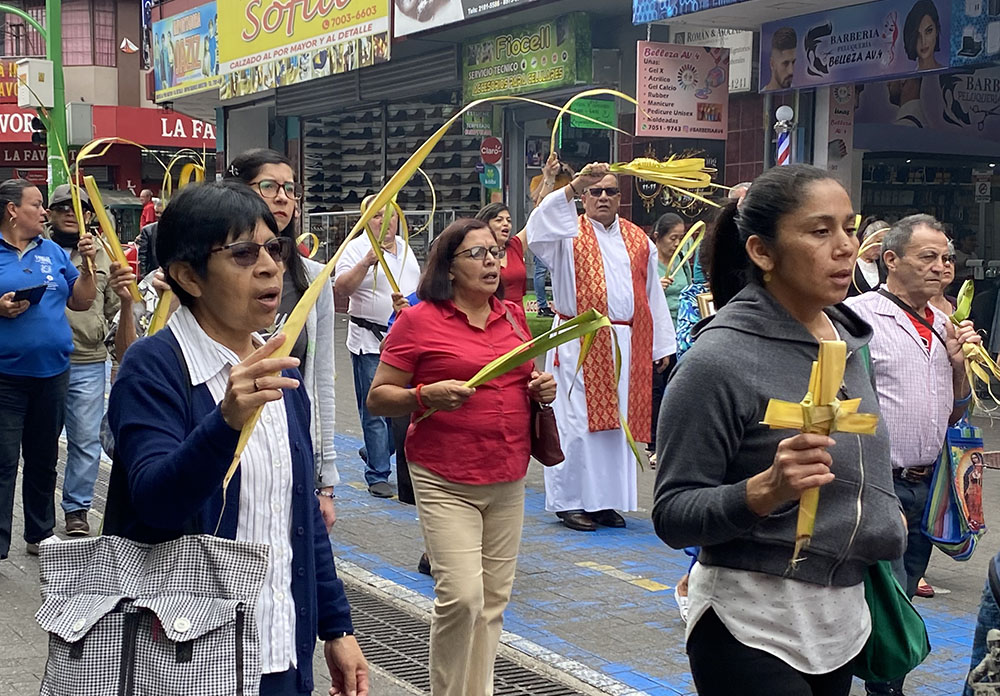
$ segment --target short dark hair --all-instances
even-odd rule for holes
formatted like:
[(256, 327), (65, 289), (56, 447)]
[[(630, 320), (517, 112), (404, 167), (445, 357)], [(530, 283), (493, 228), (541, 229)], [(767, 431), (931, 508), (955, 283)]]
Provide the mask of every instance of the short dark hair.
[(168, 283), (183, 305), (191, 306), (195, 299), (181, 288), (169, 272), (170, 264), (188, 262), (197, 274), (205, 278), (211, 249), (252, 233), (261, 219), (275, 235), (279, 234), (277, 223), (263, 199), (243, 183), (225, 181), (188, 185), (171, 199), (159, 220), (156, 239), (156, 256), (165, 272)]
[(917, 60), (917, 50), (916, 46), (920, 24), (924, 16), (929, 16), (934, 24), (937, 31), (936, 43), (934, 48), (935, 52), (939, 50), (940, 44), (941, 25), (937, 8), (933, 0), (917, 0), (907, 15), (904, 25), (903, 33), (904, 49), (909, 60)]
[(14, 203), (16, 207), (21, 205), (24, 191), (28, 188), (36, 188), (36, 185), (25, 179), (17, 178), (3, 181), (0, 185), (0, 209), (2, 209), (2, 213), (0, 213), (0, 223), (7, 221), (7, 213), (6, 208), (8, 203)]
[(683, 225), (684, 221), (680, 216), (675, 213), (665, 213), (658, 219), (654, 225), (653, 232), (653, 237), (654, 241), (658, 241), (678, 225)]
[(490, 203), (480, 209), (475, 216), (475, 219), (488, 223), (491, 220), (497, 217), (503, 212), (509, 212), (508, 206), (502, 203)]
[[(425, 266), (417, 288), (417, 295), (420, 300), (442, 302), (452, 299), (454, 295), (452, 284), (449, 276), (454, 254), (470, 231), (481, 229), (491, 230), (485, 221), (474, 218), (460, 218), (448, 225), (435, 239), (426, 260)], [(495, 294), (498, 298), (503, 299), (503, 284), (500, 283)]]
[(891, 226), (884, 236), (882, 243), (882, 252), (891, 251), (898, 257), (903, 257), (906, 248), (910, 242), (915, 228), (919, 226), (926, 226), (944, 234), (944, 226), (934, 217), (927, 214), (915, 214), (903, 218)]
[(786, 26), (776, 30), (772, 36), (771, 43), (771, 49), (779, 51), (791, 50), (797, 48), (797, 34), (794, 28)]
[(774, 248), (777, 238), (777, 227), (780, 219), (798, 208), (807, 187), (818, 181), (835, 180), (828, 171), (810, 165), (795, 164), (770, 168), (755, 180), (740, 205), (734, 199), (724, 206), (705, 240), (702, 251), (702, 261), (707, 263), (714, 304), (720, 309), (750, 282), (761, 282), (761, 272), (748, 256), (745, 247), (749, 237), (755, 235), (761, 238), (770, 248)]
[[(239, 180), (249, 185), (257, 177), (263, 167), (270, 164), (277, 165), (285, 165), (292, 169), (294, 175), (295, 168), (288, 158), (274, 150), (266, 148), (256, 148), (243, 152), (234, 158), (227, 171), (227, 180)], [(310, 283), (303, 261), (296, 248), (286, 263), (286, 267), (297, 290), (301, 293), (307, 289)], [(296, 240), (294, 217), (279, 234)]]

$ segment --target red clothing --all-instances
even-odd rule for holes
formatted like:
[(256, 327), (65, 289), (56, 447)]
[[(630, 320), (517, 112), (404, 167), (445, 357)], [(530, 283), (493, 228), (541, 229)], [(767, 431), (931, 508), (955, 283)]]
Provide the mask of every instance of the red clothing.
[[(931, 346), (932, 336), (931, 330), (920, 322), (908, 312), (906, 314), (923, 341), (925, 348), (929, 351)], [(934, 321), (934, 315), (931, 308), (927, 306), (924, 313), (925, 318), (928, 324), (933, 325)]]
[(524, 261), (524, 249), (521, 241), (516, 235), (512, 235), (508, 240), (506, 248), (507, 252), (506, 259), (507, 265), (500, 270), (501, 282), (504, 289), (504, 299), (523, 307), (523, 299), (526, 292), (526, 267)]
[(140, 224), (140, 228), (157, 221), (154, 202), (150, 201), (144, 205), (141, 213)]
[[(408, 461), (418, 464), (453, 482), (478, 485), (519, 480), (526, 475), (530, 453), (530, 405), (527, 387), (531, 371), (529, 363), (475, 389), (475, 394), (459, 409), (451, 412), (439, 411), (418, 423), (421, 412), (414, 412), (407, 435), (405, 451)], [(516, 305), (491, 298), (492, 309), (485, 330), (473, 327), (452, 302), (422, 302), (401, 313), (387, 337), (381, 356), (381, 362), (412, 374), (411, 384), (427, 384), (450, 379), (465, 381), (473, 377), (483, 366), (522, 344), (507, 318), (508, 308), (526, 336), (531, 334), (522, 315), (515, 311)]]

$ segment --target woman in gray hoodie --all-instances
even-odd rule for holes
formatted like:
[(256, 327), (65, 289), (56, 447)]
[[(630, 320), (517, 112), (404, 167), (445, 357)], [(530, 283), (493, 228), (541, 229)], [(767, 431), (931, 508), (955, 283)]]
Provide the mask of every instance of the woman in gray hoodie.
[[(676, 369), (660, 412), (657, 436), (659, 465), (652, 518), (658, 535), (671, 547), (702, 546), (698, 561), (691, 573), (687, 650), (699, 695), (731, 694), (735, 683), (743, 696), (847, 696), (851, 686), (851, 661), (863, 649), (872, 627), (862, 584), (867, 567), (878, 560), (899, 557), (904, 550), (904, 525), (891, 480), (888, 434), (882, 423), (873, 437), (839, 432), (831, 436), (773, 430), (761, 423), (769, 398), (799, 403), (805, 394), (820, 340), (843, 340), (849, 353), (840, 399), (861, 398), (860, 413), (879, 413), (865, 357), (871, 329), (842, 303), (850, 286), (858, 247), (853, 206), (844, 188), (825, 171), (804, 164), (773, 168), (756, 180), (741, 205), (732, 203), (722, 210), (704, 253), (718, 314), (696, 327), (694, 344)], [(821, 486), (815, 532), (801, 561), (792, 566), (799, 498), (806, 489)], [(699, 404), (699, 416), (691, 418), (691, 404)]]

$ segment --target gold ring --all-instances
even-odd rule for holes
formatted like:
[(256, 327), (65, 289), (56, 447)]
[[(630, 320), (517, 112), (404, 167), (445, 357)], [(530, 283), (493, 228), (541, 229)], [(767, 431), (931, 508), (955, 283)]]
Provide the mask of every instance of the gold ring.
[(253, 381), (254, 391), (256, 392), (260, 390), (258, 384), (257, 385), (257, 381), (256, 377)]

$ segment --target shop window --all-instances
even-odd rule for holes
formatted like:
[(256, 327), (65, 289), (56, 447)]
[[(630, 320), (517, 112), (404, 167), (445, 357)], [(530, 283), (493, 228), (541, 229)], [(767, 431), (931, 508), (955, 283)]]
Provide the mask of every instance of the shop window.
[[(4, 43), (4, 55), (15, 57), (43, 57), (46, 53), (45, 43), (39, 33), (22, 19), (12, 14), (4, 14), (3, 19)], [(44, 0), (26, 0), (28, 1), (13, 4), (24, 10), (35, 19), (44, 24)]]
[(116, 17), (114, 0), (94, 0), (94, 64), (100, 66), (116, 67)]
[(89, 0), (66, 0), (62, 7), (63, 61), (64, 66), (93, 65), (93, 35)]

